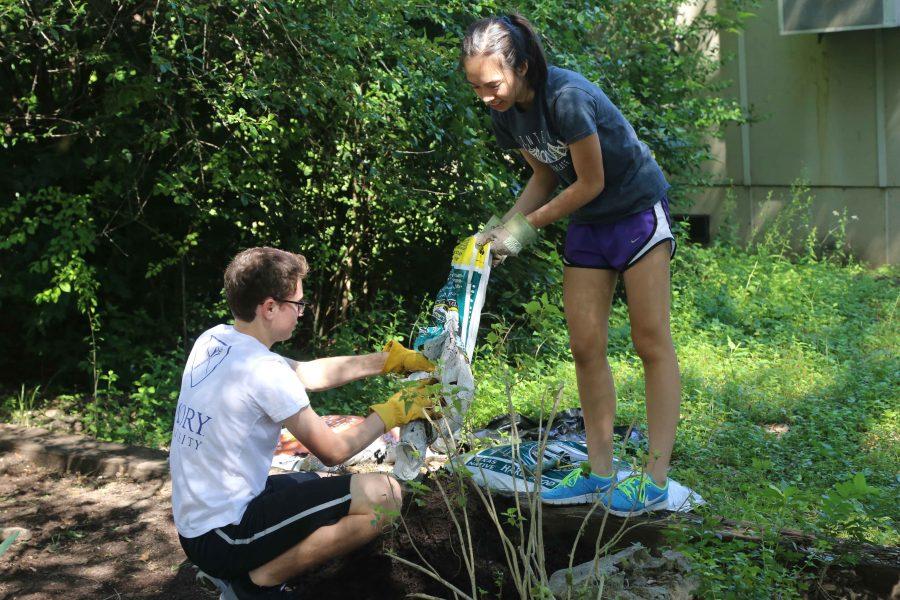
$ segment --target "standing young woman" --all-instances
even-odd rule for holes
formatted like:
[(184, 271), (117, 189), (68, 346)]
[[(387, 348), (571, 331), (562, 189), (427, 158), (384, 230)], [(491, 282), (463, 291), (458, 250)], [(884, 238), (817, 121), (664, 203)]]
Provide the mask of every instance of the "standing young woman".
[[(667, 192), (669, 185), (646, 145), (638, 139), (632, 127), (599, 87), (577, 73), (547, 65), (540, 43), (530, 23), (518, 14), (479, 20), (470, 26), (462, 43), (461, 63), (473, 91), (490, 107), (495, 138), (504, 149), (518, 149), (534, 172), (500, 226), (482, 233), (481, 241), (491, 241), (494, 256), (517, 255), (530, 232), (569, 216), (564, 253), (563, 298), (581, 405), (584, 413), (591, 473), (586, 476), (577, 468), (554, 489), (541, 495), (544, 503), (561, 504), (600, 502), (610, 513), (625, 516), (666, 508), (668, 497), (668, 469), (679, 415), (680, 375), (669, 326), (670, 296), (670, 260), (676, 245), (669, 226)], [(644, 366), (649, 444), (647, 472), (624, 480), (617, 484), (612, 462), (615, 391), (607, 356), (608, 325), (614, 288), (620, 273), (625, 283), (632, 340)], [(561, 182), (566, 188), (554, 195)]]

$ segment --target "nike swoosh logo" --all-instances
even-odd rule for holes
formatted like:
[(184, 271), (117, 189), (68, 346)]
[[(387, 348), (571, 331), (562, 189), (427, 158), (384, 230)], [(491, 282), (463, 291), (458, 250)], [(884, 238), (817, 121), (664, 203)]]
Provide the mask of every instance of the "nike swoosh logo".
[(640, 237), (639, 237), (630, 241), (631, 244), (633, 244), (639, 241)]

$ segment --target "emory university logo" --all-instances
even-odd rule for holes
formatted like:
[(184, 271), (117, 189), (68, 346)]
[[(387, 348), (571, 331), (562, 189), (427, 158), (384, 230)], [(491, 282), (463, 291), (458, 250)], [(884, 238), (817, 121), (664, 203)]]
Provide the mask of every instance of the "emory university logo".
[(230, 346), (214, 336), (209, 336), (205, 342), (204, 346), (198, 348), (194, 356), (194, 364), (192, 364), (190, 375), (190, 384), (192, 388), (198, 385), (215, 370), (218, 365), (223, 361), (230, 351)]

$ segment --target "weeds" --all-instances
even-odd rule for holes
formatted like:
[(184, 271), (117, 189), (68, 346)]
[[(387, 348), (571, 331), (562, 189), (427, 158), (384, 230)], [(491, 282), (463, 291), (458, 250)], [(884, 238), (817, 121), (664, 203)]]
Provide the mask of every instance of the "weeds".
[(13, 421), (26, 426), (31, 425), (32, 418), (35, 407), (38, 394), (40, 390), (40, 386), (36, 386), (30, 393), (26, 392), (26, 386), (22, 384), (19, 394), (17, 395), (15, 407), (12, 415)]
[[(434, 474), (431, 479), (438, 490), (456, 534), (456, 542), (469, 580), (469, 591), (464, 591), (442, 576), (440, 570), (426, 560), (416, 545), (401, 514), (401, 522), (420, 560), (418, 564), (392, 553), (392, 558), (427, 575), (447, 588), (455, 597), (472, 600), (486, 595), (476, 579), (477, 565), (467, 490), (473, 491), (487, 514), (501, 545), (509, 578), (499, 576), (495, 584), (500, 589), (506, 580), (515, 586), (516, 595), (522, 599), (554, 599), (547, 564), (547, 552), (544, 537), (543, 506), (540, 499), (542, 474), (545, 468), (557, 468), (556, 464), (544, 465), (544, 455), (563, 394), (563, 386), (559, 385), (538, 403), (537, 424), (542, 434), (538, 440), (537, 463), (534, 469), (527, 468), (519, 451), (521, 439), (516, 412), (512, 399), (515, 387), (521, 382), (512, 369), (504, 368), (502, 372), (508, 413), (512, 428), (509, 435), (513, 459), (519, 472), (530, 476), (533, 485), (518, 489), (519, 480), (514, 478), (510, 497), (505, 502), (497, 502), (491, 490), (474, 482), (472, 473), (465, 465), (459, 442), (444, 428), (436, 427), (445, 447), (449, 449), (447, 468)], [(599, 571), (600, 559), (608, 554), (635, 525), (627, 518), (609, 535), (603, 535), (607, 527), (608, 513), (603, 511), (599, 532), (593, 546), (592, 567), (595, 579), (587, 584), (597, 588), (597, 599), (603, 595), (604, 575)], [(595, 502), (583, 517), (568, 554), (567, 600), (580, 594), (572, 580), (576, 551), (601, 504)], [(489, 338), (494, 345), (495, 356), (505, 356), (511, 330), (495, 327)], [(430, 488), (421, 483), (412, 481), (413, 503), (421, 504), (420, 495)], [(467, 448), (476, 448), (481, 440), (470, 436), (464, 440)], [(646, 457), (636, 458), (637, 471), (642, 475)], [(482, 481), (488, 480), (481, 472)]]

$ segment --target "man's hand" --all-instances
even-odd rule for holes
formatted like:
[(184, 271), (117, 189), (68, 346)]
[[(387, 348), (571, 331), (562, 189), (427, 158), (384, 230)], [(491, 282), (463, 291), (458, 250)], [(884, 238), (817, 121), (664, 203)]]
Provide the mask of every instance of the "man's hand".
[(399, 341), (391, 340), (384, 347), (381, 351), (389, 353), (381, 371), (382, 374), (395, 373), (408, 373), (420, 371), (433, 372), (436, 366), (427, 359), (419, 352), (405, 348)]
[(427, 411), (430, 417), (438, 396), (426, 389), (427, 385), (437, 380), (424, 380), (412, 387), (406, 388), (396, 393), (383, 403), (375, 404), (370, 407), (373, 412), (377, 413), (384, 423), (386, 432), (399, 425), (404, 425), (414, 420), (425, 418)]

